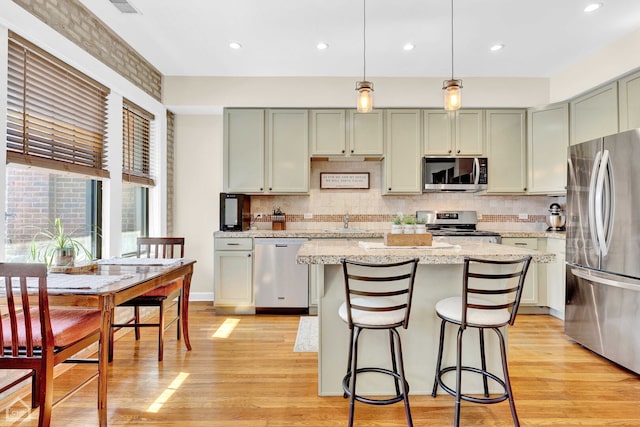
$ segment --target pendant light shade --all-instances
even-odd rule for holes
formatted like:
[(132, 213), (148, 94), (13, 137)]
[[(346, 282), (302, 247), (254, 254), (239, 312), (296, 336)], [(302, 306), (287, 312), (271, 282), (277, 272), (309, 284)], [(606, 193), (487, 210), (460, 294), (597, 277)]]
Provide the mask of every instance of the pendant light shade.
[(358, 91), (357, 100), (357, 111), (361, 113), (367, 113), (373, 111), (373, 83), (368, 81), (361, 81), (357, 82), (356, 89)]
[(452, 80), (447, 80), (443, 83), (444, 97), (444, 108), (449, 111), (456, 110), (460, 108), (461, 104), (461, 96), (462, 82), (461, 80), (451, 79)]
[(356, 83), (356, 90), (358, 91), (356, 107), (358, 112), (363, 113), (367, 113), (373, 111), (373, 83), (366, 80), (366, 0), (363, 0), (363, 80)]
[(454, 41), (453, 37), (454, 33), (453, 26), (453, 15), (454, 13), (453, 0), (451, 0), (451, 79), (444, 81), (443, 85), (444, 95), (444, 108), (448, 111), (453, 111), (459, 109), (461, 106), (461, 98), (462, 80), (458, 79), (454, 79)]

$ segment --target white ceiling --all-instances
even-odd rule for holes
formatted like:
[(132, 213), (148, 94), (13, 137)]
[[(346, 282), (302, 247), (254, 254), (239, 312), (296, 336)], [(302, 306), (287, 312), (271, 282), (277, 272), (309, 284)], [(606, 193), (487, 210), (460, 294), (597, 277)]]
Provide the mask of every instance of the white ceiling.
[[(363, 0), (129, 0), (141, 14), (122, 14), (107, 0), (79, 0), (165, 75), (206, 76), (363, 76)], [(454, 0), (455, 77), (550, 77), (572, 64), (640, 28), (640, 0)], [(366, 76), (429, 77), (449, 77), (451, 73), (451, 16), (449, 0), (366, 0)], [(583, 12), (584, 6), (595, 1), (605, 3), (601, 10), (588, 14)], [(507, 47), (496, 53), (491, 53), (488, 48), (495, 43), (503, 43)], [(244, 45), (241, 50), (232, 50), (228, 46), (232, 40)], [(315, 46), (321, 40), (330, 47), (320, 52)], [(408, 52), (401, 48), (408, 42), (415, 44), (415, 49)]]

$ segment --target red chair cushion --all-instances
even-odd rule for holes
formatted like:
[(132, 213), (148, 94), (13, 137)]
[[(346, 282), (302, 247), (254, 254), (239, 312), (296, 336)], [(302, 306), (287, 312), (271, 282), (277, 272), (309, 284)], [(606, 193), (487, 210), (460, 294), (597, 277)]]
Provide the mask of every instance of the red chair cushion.
[(175, 292), (181, 289), (183, 283), (183, 279), (177, 279), (169, 283), (161, 286), (141, 295), (141, 297), (166, 297)]
[[(87, 336), (100, 330), (101, 318), (100, 311), (96, 310), (85, 309), (51, 308), (50, 313), (52, 330), (54, 337), (54, 347), (64, 347), (78, 341)], [(42, 343), (39, 314), (38, 309), (31, 309), (32, 326), (34, 346), (41, 347)], [(4, 347), (10, 347), (12, 338), (11, 327), (9, 318), (2, 319), (4, 338)], [(19, 322), (18, 333), (20, 346), (25, 346), (26, 344), (23, 313), (18, 316)]]

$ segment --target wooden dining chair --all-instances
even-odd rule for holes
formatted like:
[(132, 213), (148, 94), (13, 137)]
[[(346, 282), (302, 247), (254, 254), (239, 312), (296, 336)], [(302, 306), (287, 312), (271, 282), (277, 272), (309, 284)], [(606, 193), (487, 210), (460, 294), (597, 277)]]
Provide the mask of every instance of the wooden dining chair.
[[(158, 328), (158, 361), (163, 361), (164, 331), (176, 323), (177, 327), (177, 340), (181, 339), (181, 314), (182, 304), (186, 304), (188, 309), (188, 301), (184, 301), (182, 297), (183, 287), (183, 279), (177, 279), (119, 305), (121, 307), (134, 307), (134, 317), (123, 323), (112, 323), (110, 334), (109, 361), (113, 361), (114, 335), (115, 329), (125, 327), (135, 327), (135, 339), (140, 340), (140, 327), (153, 327)], [(184, 237), (137, 237), (137, 258), (184, 258)], [(140, 312), (140, 307), (158, 307), (158, 321), (154, 323), (141, 323)], [(177, 314), (165, 324), (165, 305), (176, 300)]]
[[(32, 380), (32, 408), (39, 407), (38, 427), (50, 426), (53, 403), (53, 367), (64, 362), (80, 362), (70, 358), (90, 345), (99, 341), (100, 334), (101, 316), (99, 310), (49, 307), (47, 288), (47, 269), (45, 264), (0, 263), (0, 319), (0, 341), (3, 347), (0, 356), (0, 369), (11, 369), (28, 370), (27, 374), (0, 388), (0, 394), (30, 377)], [(56, 402), (60, 402), (79, 387), (79, 385)], [(82, 385), (97, 376), (97, 372), (84, 381)]]

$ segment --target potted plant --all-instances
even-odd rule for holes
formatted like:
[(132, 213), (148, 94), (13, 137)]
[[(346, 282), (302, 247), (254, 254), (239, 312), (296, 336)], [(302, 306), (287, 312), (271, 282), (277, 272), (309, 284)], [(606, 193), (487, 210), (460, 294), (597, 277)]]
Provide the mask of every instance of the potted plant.
[(403, 232), (403, 227), (402, 222), (403, 224), (403, 219), (402, 215), (397, 215), (393, 220), (391, 233), (394, 234), (402, 234)]
[[(49, 266), (74, 266), (76, 255), (82, 253), (88, 260), (92, 260), (92, 253), (79, 241), (72, 237), (70, 233), (65, 232), (64, 227), (60, 218), (55, 218), (52, 224), (52, 230), (40, 230), (33, 236), (30, 250), (32, 259), (45, 262)], [(47, 240), (39, 240), (42, 236)]]
[(405, 217), (404, 222), (404, 233), (407, 234), (415, 234), (415, 228), (416, 218), (412, 215)]
[(426, 232), (426, 222), (425, 218), (420, 218), (416, 220), (415, 233), (418, 234), (425, 234)]

